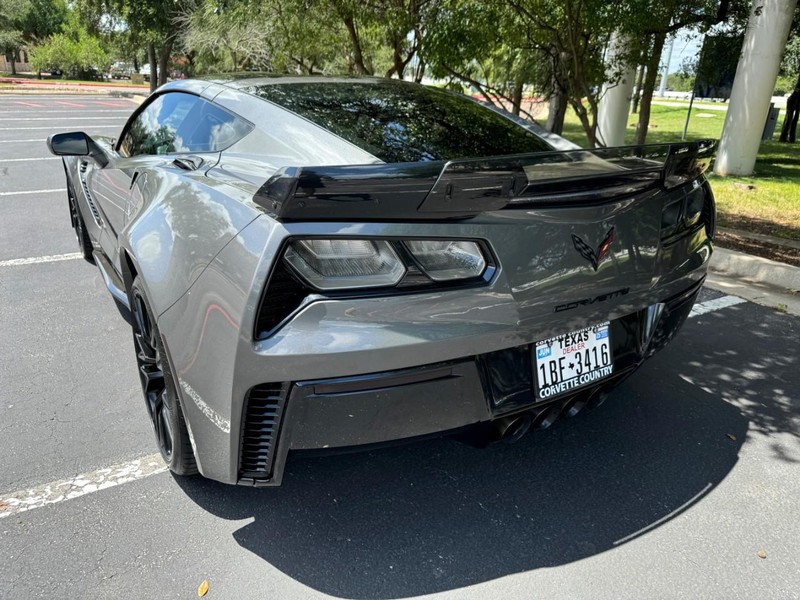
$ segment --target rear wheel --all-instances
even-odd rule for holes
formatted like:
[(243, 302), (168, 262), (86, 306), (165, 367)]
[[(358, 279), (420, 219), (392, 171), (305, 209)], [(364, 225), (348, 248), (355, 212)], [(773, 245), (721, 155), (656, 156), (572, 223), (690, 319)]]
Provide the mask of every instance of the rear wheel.
[(179, 403), (174, 379), (171, 372), (158, 328), (138, 277), (136, 277), (131, 287), (131, 311), (133, 319), (133, 334), (138, 368), (147, 410), (154, 428), (157, 443), (163, 459), (174, 474), (187, 475), (198, 473), (184, 417)]
[(70, 183), (68, 187), (68, 195), (70, 211), (70, 215), (73, 227), (75, 231), (80, 251), (84, 259), (94, 265), (93, 247), (90, 239), (82, 216), (78, 208), (74, 192)]

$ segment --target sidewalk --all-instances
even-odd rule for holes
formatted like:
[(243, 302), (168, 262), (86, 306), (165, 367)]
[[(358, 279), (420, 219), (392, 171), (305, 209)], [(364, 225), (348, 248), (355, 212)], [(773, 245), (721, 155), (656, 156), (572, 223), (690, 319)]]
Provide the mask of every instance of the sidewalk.
[[(800, 315), (800, 267), (717, 246), (712, 257), (706, 282), (707, 286), (795, 315)], [(741, 231), (720, 229), (720, 231), (734, 232), (743, 237), (787, 248), (799, 248), (800, 243), (764, 235)]]

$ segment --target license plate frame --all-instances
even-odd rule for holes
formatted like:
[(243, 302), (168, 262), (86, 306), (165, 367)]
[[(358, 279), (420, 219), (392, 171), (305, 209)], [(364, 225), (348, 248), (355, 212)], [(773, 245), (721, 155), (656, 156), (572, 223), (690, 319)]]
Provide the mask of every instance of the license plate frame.
[(532, 378), (535, 398), (538, 402), (547, 400), (572, 393), (607, 378), (614, 373), (614, 365), (611, 338), (611, 322), (607, 321), (541, 340), (533, 344), (531, 355), (534, 374)]

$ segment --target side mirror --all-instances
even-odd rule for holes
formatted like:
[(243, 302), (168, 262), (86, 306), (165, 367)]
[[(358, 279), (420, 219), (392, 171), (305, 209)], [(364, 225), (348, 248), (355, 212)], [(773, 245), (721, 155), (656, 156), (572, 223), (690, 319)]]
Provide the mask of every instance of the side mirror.
[(88, 135), (83, 132), (71, 132), (67, 133), (60, 133), (49, 136), (47, 140), (47, 146), (51, 153), (58, 156), (86, 156), (90, 154), (90, 139)]
[(47, 142), (48, 148), (52, 154), (59, 156), (89, 156), (102, 168), (106, 167), (109, 163), (109, 159), (106, 154), (90, 136), (83, 132), (70, 132), (64, 133), (54, 134), (48, 137)]

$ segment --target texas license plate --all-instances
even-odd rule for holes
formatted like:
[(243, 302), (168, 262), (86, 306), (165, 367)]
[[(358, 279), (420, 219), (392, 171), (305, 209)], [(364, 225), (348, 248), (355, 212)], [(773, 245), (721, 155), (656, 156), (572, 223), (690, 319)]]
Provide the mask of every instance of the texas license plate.
[(613, 368), (609, 332), (609, 321), (576, 331), (537, 342), (534, 349), (535, 367), (537, 378), (536, 397), (541, 400), (550, 398), (573, 391), (596, 382), (612, 374)]

